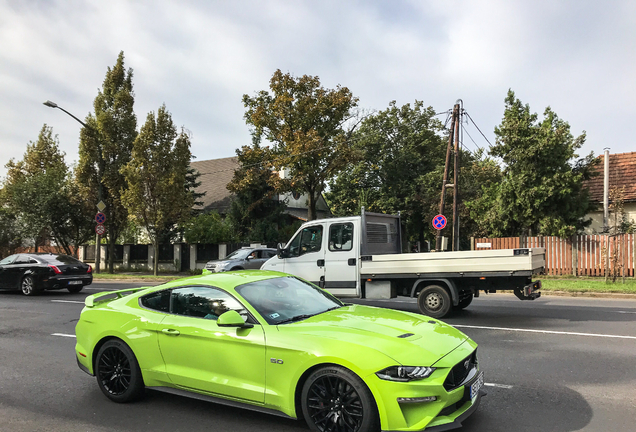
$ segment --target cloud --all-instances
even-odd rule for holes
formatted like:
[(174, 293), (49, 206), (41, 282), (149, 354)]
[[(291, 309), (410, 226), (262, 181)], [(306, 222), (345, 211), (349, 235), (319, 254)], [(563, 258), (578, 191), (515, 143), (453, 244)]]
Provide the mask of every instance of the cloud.
[[(626, 124), (633, 116), (635, 50), (634, 21), (636, 6), (632, 1), (471, 1), (332, 1), (310, 2), (288, 1), (113, 1), (105, 2), (61, 1), (0, 1), (0, 154), (0, 177), (7, 171), (2, 167), (11, 158), (21, 158), (29, 140), (35, 140), (43, 122), (52, 126), (69, 161), (76, 160), (80, 125), (62, 112), (44, 107), (41, 102), (50, 99), (82, 119), (89, 113), (107, 68), (115, 63), (118, 53), (124, 50), (127, 67), (133, 68), (138, 124), (165, 102), (176, 124), (186, 127), (193, 135), (193, 152), (199, 160), (228, 156), (251, 139), (243, 118), (242, 95), (265, 89), (276, 68), (297, 75), (318, 75), (325, 87), (348, 86), (359, 99), (361, 108), (383, 110), (392, 99), (402, 104), (420, 100), (440, 111), (449, 110), (458, 98), (492, 142), (494, 127), (502, 120), (504, 96), (510, 87), (539, 114), (548, 105), (570, 124), (575, 135), (587, 129), (589, 139), (583, 151), (599, 153), (608, 145), (616, 153), (633, 149), (617, 125)], [(465, 125), (479, 145), (486, 145), (478, 132)]]

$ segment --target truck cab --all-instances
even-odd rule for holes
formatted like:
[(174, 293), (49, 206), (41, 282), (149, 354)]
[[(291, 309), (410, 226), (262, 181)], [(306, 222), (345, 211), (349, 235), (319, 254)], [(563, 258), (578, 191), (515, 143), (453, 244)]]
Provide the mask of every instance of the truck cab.
[(280, 271), (300, 276), (325, 289), (339, 297), (361, 297), (362, 291), (360, 272), (360, 259), (373, 254), (397, 254), (401, 253), (400, 216), (363, 212), (361, 216), (356, 216), (316, 220), (303, 224), (286, 245), (279, 248), (278, 255), (269, 260), (263, 265), (261, 269)]

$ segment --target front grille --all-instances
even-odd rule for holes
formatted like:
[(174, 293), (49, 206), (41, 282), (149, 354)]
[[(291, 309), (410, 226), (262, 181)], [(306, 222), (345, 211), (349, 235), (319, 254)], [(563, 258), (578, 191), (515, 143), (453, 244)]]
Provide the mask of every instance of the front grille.
[(452, 368), (447, 377), (443, 385), (446, 390), (450, 391), (460, 386), (466, 378), (471, 370), (477, 366), (477, 349), (471, 355), (461, 361)]

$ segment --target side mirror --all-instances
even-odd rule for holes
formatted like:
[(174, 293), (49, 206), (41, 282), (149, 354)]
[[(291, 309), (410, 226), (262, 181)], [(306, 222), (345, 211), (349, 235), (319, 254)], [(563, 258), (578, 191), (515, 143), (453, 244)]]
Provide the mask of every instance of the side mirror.
[(234, 310), (230, 310), (220, 315), (217, 320), (217, 325), (221, 327), (228, 327), (251, 328), (255, 326), (245, 322), (238, 312)]
[(277, 256), (282, 259), (282, 258), (286, 258), (289, 257), (289, 250), (284, 248), (282, 243), (278, 243), (277, 246)]

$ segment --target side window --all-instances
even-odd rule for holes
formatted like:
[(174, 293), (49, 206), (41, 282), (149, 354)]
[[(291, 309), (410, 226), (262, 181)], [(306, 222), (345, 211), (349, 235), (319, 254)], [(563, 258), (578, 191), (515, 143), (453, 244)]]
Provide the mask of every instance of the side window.
[(186, 287), (186, 288), (173, 289), (171, 299), (171, 312), (175, 314), (194, 317), (216, 320), (223, 313), (230, 310), (236, 310), (246, 321), (248, 317), (248, 312), (236, 299), (226, 292), (219, 289), (206, 287)]
[(13, 264), (28, 264), (29, 262), (29, 257), (24, 255), (18, 255), (17, 259), (15, 260)]
[(0, 265), (6, 265), (12, 263), (16, 257), (16, 255), (11, 255), (5, 258), (0, 261)]
[(353, 246), (353, 223), (345, 223), (343, 224), (331, 224), (329, 232), (329, 251), (348, 251), (352, 250)]
[(267, 259), (271, 258), (276, 255), (276, 253), (271, 251), (263, 251), (263, 258)]
[(164, 291), (155, 292), (145, 296), (140, 299), (142, 306), (151, 309), (163, 312), (169, 312), (170, 308), (170, 290), (162, 290)]
[(308, 253), (321, 251), (322, 237), (322, 233), (323, 229), (322, 225), (317, 225), (304, 228), (292, 241), (290, 244), (290, 256), (295, 257)]

